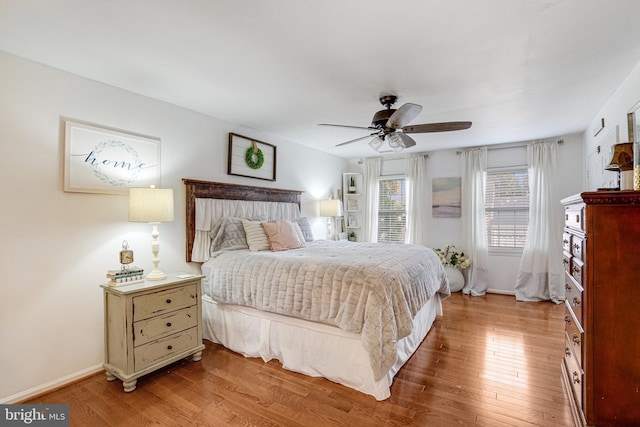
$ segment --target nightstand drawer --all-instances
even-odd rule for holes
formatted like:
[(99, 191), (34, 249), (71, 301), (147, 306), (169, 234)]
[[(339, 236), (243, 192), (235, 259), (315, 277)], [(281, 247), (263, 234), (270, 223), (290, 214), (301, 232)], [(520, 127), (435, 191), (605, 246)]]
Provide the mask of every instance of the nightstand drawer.
[(187, 307), (197, 303), (197, 293), (196, 282), (185, 286), (135, 297), (133, 299), (133, 320), (136, 321), (140, 320), (163, 313)]
[(141, 346), (134, 349), (134, 364), (136, 372), (142, 370), (172, 356), (196, 347), (199, 343), (198, 328), (196, 327)]
[(139, 346), (168, 335), (180, 331), (196, 326), (198, 322), (197, 315), (197, 306), (191, 306), (191, 307), (160, 316), (140, 321), (134, 323), (134, 346)]

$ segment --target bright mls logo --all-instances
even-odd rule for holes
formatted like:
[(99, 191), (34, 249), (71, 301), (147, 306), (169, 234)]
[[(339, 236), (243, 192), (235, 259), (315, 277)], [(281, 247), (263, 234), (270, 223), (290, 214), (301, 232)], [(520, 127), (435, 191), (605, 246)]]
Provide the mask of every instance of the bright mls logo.
[(55, 427), (69, 426), (69, 404), (38, 405), (14, 404), (12, 405), (0, 405), (0, 425), (5, 426), (23, 426), (25, 425)]

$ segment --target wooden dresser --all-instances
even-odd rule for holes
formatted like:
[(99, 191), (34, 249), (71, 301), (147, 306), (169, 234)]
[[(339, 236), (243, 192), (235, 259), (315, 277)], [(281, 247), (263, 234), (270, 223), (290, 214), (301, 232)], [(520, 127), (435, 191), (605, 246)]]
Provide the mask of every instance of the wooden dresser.
[(565, 211), (565, 226), (563, 235), (566, 295), (565, 308), (565, 322), (566, 342), (562, 373), (564, 385), (570, 400), (576, 424), (580, 426), (625, 426), (640, 425), (640, 308), (636, 307), (640, 300), (640, 192), (628, 191), (582, 193), (562, 200)]
[(186, 275), (182, 278), (174, 274), (164, 280), (144, 282), (114, 287), (102, 285), (104, 293), (105, 335), (105, 359), (104, 366), (108, 380), (121, 379), (126, 393), (135, 390), (138, 377), (142, 376), (183, 358), (190, 356), (193, 361), (199, 361), (204, 347), (202, 340), (201, 301), (201, 275)]

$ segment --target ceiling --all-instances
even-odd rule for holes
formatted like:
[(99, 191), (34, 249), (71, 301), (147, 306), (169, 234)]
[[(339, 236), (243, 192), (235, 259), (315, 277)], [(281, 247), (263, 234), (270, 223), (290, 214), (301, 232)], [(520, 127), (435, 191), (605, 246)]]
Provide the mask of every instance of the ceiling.
[(378, 96), (390, 93), (399, 96), (397, 107), (408, 101), (425, 107), (412, 124), (466, 120), (474, 122), (470, 130), (444, 133), (412, 134), (418, 145), (409, 151), (422, 151), (541, 139), (585, 131), (599, 110), (640, 60), (640, 0), (621, 0), (335, 0), (309, 1), (289, 0), (0, 0), (0, 47), (2, 51), (260, 131), (267, 136), (286, 139), (346, 158), (375, 155), (365, 139), (339, 148), (335, 144), (367, 134), (365, 130), (319, 127), (318, 122), (368, 126), (375, 111), (382, 109)]

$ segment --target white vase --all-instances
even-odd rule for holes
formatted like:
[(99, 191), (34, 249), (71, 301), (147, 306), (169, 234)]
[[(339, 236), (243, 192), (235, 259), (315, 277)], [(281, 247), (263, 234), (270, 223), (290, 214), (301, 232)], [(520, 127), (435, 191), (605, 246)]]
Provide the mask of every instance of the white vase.
[(452, 266), (445, 266), (445, 271), (447, 275), (451, 292), (456, 292), (461, 291), (464, 286), (465, 282), (465, 278), (460, 270)]

